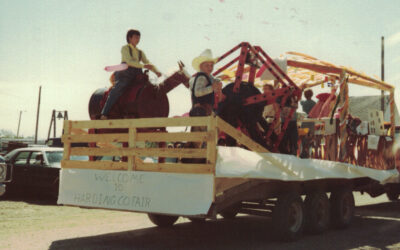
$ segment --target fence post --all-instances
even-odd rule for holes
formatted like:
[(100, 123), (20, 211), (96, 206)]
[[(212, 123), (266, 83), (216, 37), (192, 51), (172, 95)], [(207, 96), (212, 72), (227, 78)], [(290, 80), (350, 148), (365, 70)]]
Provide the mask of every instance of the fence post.
[[(214, 164), (215, 166), (216, 158), (216, 150), (218, 135), (216, 127), (216, 119), (214, 116), (210, 116), (209, 119), (207, 126), (207, 131), (209, 135), (207, 141), (207, 163), (210, 164)], [(214, 165), (213, 170), (214, 176), (215, 174), (215, 167)]]
[(215, 179), (216, 171), (216, 165), (217, 151), (217, 147), (218, 133), (216, 123), (217, 118), (213, 115), (211, 115), (210, 117), (209, 115), (209, 120), (207, 126), (207, 131), (209, 135), (207, 138), (207, 163), (212, 165), (212, 171), (214, 180), (213, 185), (213, 200), (215, 200), (216, 194), (216, 177)]
[[(64, 143), (64, 150), (63, 157), (63, 161), (65, 160), (69, 160), (70, 158), (71, 148), (71, 144), (69, 140), (62, 143)], [(72, 134), (71, 133), (72, 122), (68, 120), (64, 120), (64, 125), (63, 127), (64, 135), (68, 136)]]
[(130, 127), (129, 130), (129, 134), (128, 145), (130, 154), (128, 156), (128, 171), (131, 171), (136, 169), (135, 160), (135, 156), (136, 138), (137, 134), (136, 132), (136, 128), (134, 127)]

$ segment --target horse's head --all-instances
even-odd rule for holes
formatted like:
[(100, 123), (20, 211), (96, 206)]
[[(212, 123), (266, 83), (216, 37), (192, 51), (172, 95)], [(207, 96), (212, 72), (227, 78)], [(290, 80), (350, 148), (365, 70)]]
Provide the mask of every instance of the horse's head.
[(165, 91), (165, 93), (167, 93), (182, 83), (188, 88), (189, 88), (189, 83), (190, 76), (186, 70), (185, 69), (185, 65), (180, 61), (178, 62), (179, 70), (177, 71), (166, 79), (161, 85), (160, 83), (160, 90)]
[[(186, 72), (185, 66), (182, 61), (179, 61), (178, 64), (179, 65), (179, 69), (178, 74), (184, 75), (187, 78), (185, 79), (190, 79), (190, 77), (191, 77), (187, 71)], [(189, 85), (188, 81), (190, 80), (186, 80), (182, 82), (188, 89), (189, 87)]]

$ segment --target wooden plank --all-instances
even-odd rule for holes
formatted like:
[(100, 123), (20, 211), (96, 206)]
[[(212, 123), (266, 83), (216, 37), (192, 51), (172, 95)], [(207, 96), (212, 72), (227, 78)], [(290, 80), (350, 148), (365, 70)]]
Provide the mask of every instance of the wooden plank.
[(325, 74), (330, 73), (338, 74), (339, 75), (341, 73), (342, 69), (336, 67), (324, 65), (320, 65), (316, 64), (303, 62), (291, 60), (287, 60), (287, 65), (292, 67), (301, 68), (307, 69), (312, 71)]
[(385, 89), (390, 90), (394, 89), (394, 86), (391, 85), (387, 83), (377, 80), (366, 75), (355, 71), (351, 69), (344, 67), (342, 68), (348, 73), (352, 75), (354, 75), (364, 79), (368, 81), (373, 82)]
[(175, 142), (176, 141), (208, 141), (212, 139), (211, 135), (209, 133), (205, 132), (168, 132), (170, 133), (162, 132), (153, 132), (151, 133), (138, 133), (137, 136), (137, 141), (143, 141), (156, 142), (165, 141), (163, 142), (171, 141)]
[(395, 88), (387, 83), (377, 80), (366, 75), (345, 67), (338, 67), (334, 66), (320, 65), (312, 63), (301, 62), (293, 60), (287, 60), (288, 66), (307, 69), (318, 73), (327, 74), (331, 73), (335, 74), (340, 75), (342, 70), (344, 70), (351, 75), (359, 77), (367, 81), (357, 80), (354, 79), (349, 82), (361, 85), (384, 90), (390, 90)]
[(207, 143), (207, 162), (214, 165), (216, 161), (216, 153), (217, 147), (216, 149), (218, 137), (217, 135), (216, 118), (211, 116), (210, 117), (209, 122), (207, 126), (208, 134), (209, 132), (211, 139)]
[[(136, 128), (129, 128), (129, 136), (128, 147), (131, 149), (135, 149), (136, 147)], [(135, 170), (135, 154), (133, 154), (128, 156), (128, 171), (130, 171)]]
[[(201, 174), (212, 173), (213, 166), (209, 164), (199, 164), (167, 163), (144, 163), (141, 161), (136, 161), (136, 171), (162, 172), (175, 173), (190, 173)], [(106, 170), (128, 170), (128, 162), (98, 161), (80, 161), (66, 160), (62, 160), (61, 163), (63, 168), (93, 169)]]
[[(170, 141), (207, 141), (211, 140), (211, 135), (206, 132), (173, 132), (169, 133), (165, 132), (150, 132), (148, 133), (137, 133), (136, 141), (147, 141), (151, 142)], [(87, 142), (128, 142), (128, 133), (121, 133), (117, 134), (98, 134), (76, 135), (62, 135), (62, 141), (65, 142), (75, 143), (82, 142), (80, 143)]]
[(81, 155), (104, 156), (127, 156), (131, 155), (142, 156), (168, 157), (185, 158), (206, 158), (206, 149), (184, 148), (174, 149), (176, 148), (137, 148), (133, 149), (127, 148), (98, 148), (76, 147), (72, 147), (71, 150), (71, 155)]
[(127, 170), (128, 168), (128, 164), (127, 162), (123, 162), (103, 161), (80, 161), (66, 160), (62, 160), (61, 162), (62, 168), (71, 168), (86, 169), (90, 169), (111, 170)]
[(390, 106), (389, 105), (390, 109), (390, 136), (391, 136), (393, 141), (393, 145), (397, 145), (395, 143), (395, 109), (394, 90), (390, 92), (389, 102)]
[(251, 150), (257, 152), (269, 152), (267, 149), (258, 144), (241, 132), (239, 131), (223, 120), (221, 118), (217, 117), (217, 127), (224, 132), (231, 136), (238, 141), (238, 143), (242, 144), (249, 148)]
[(217, 156), (217, 146), (218, 134), (216, 124), (216, 117), (212, 116), (211, 115), (207, 126), (207, 130), (212, 136), (213, 140), (208, 141), (207, 144), (207, 163), (211, 164), (213, 167), (212, 172), (214, 176), (213, 185), (213, 201), (215, 201), (216, 193), (215, 172), (215, 165)]
[(81, 121), (72, 121), (72, 128), (92, 128), (96, 129), (101, 128), (127, 128), (132, 127), (141, 128), (164, 127), (172, 127), (200, 126), (206, 126), (208, 121), (208, 117), (182, 117), (178, 118), (151, 118), (129, 119), (103, 120)]
[(194, 164), (172, 163), (141, 163), (143, 164), (138, 163), (136, 169), (138, 171), (162, 172), (171, 173), (182, 173), (203, 174), (211, 174), (213, 170), (213, 165), (209, 164)]
[(355, 84), (361, 86), (368, 87), (381, 90), (387, 91), (391, 91), (393, 89), (391, 88), (387, 87), (383, 85), (378, 85), (378, 84), (363, 80), (362, 80), (355, 78), (349, 78), (349, 82), (353, 84)]
[[(70, 158), (71, 148), (71, 144), (69, 142), (65, 142), (67, 143), (64, 143), (64, 147), (63, 160), (69, 160)], [(67, 120), (65, 120), (64, 123), (64, 128), (63, 128), (65, 136), (66, 135), (70, 135), (72, 126), (71, 121)]]
[(95, 142), (128, 142), (128, 133), (124, 134), (123, 133), (119, 134), (97, 134), (77, 135), (68, 135), (64, 134), (62, 137), (62, 140), (65, 144), (65, 142), (74, 143)]

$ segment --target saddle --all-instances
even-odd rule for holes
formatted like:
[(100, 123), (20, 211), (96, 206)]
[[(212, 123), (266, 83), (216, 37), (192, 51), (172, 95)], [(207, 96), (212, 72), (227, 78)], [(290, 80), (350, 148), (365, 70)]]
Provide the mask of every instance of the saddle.
[[(141, 91), (143, 88), (148, 82), (148, 75), (144, 73), (140, 74), (138, 74), (135, 79), (126, 89), (119, 99), (115, 104), (112, 110), (117, 106), (125, 106), (129, 103), (132, 103), (140, 95)], [(104, 94), (102, 99), (100, 103), (101, 107), (104, 107), (106, 101), (111, 90), (113, 86), (111, 86)]]

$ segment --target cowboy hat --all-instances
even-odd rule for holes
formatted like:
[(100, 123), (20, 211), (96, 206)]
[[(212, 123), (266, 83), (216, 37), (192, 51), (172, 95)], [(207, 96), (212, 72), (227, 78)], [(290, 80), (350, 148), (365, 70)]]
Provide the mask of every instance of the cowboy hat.
[(200, 71), (200, 65), (204, 62), (211, 62), (216, 63), (217, 59), (218, 58), (213, 58), (212, 53), (210, 49), (206, 49), (197, 57), (193, 59), (192, 64), (193, 68), (197, 71)]

